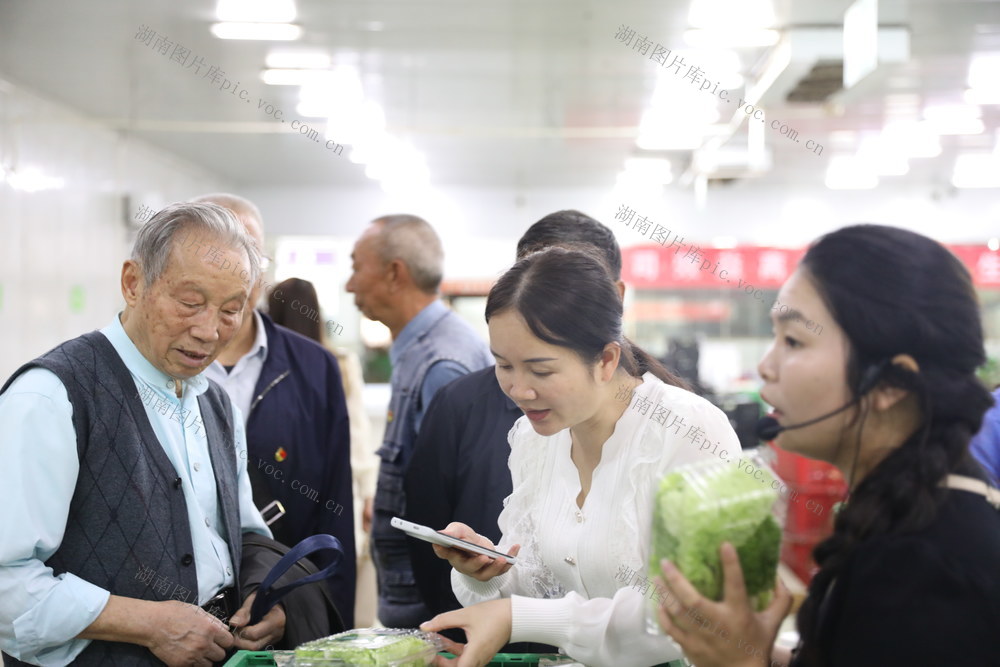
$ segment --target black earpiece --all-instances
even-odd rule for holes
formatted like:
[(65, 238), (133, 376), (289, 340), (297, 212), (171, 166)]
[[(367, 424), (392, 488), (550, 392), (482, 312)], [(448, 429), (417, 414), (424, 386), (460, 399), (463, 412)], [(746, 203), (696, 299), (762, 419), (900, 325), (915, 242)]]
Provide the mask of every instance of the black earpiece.
[(886, 359), (869, 366), (864, 373), (858, 385), (857, 392), (858, 397), (863, 396), (873, 389), (881, 379), (883, 374), (891, 364), (890, 360)]

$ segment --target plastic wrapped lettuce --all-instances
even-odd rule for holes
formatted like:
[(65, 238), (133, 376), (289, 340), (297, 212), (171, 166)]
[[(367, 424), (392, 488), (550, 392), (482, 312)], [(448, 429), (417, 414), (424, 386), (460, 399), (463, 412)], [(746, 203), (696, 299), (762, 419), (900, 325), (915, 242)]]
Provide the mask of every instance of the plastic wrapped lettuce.
[[(781, 530), (784, 520), (785, 504), (778, 491), (781, 483), (759, 455), (753, 453), (740, 458), (701, 461), (681, 467), (667, 475), (660, 482), (654, 505), (649, 566), (649, 579), (661, 575), (660, 561), (665, 558), (671, 561), (701, 594), (712, 600), (722, 600), (723, 574), (719, 549), (724, 541), (730, 541), (737, 551), (751, 603), (759, 610), (767, 606), (773, 593), (780, 550)], [(655, 632), (660, 630), (653, 611), (648, 628)]]
[(295, 651), (295, 667), (424, 667), (431, 664), (441, 647), (440, 641), (436, 636), (418, 631), (380, 628), (369, 628), (352, 630), (302, 644)]

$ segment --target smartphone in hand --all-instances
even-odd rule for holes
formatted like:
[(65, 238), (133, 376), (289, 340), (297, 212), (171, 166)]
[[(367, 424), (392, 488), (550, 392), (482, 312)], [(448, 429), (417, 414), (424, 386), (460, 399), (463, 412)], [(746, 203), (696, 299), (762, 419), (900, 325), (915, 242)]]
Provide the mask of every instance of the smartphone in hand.
[(516, 564), (516, 558), (512, 556), (486, 548), (470, 542), (446, 535), (431, 528), (407, 521), (397, 517), (393, 517), (390, 522), (391, 526), (405, 532), (415, 538), (438, 545), (455, 548), (496, 559), (503, 558), (512, 564)]

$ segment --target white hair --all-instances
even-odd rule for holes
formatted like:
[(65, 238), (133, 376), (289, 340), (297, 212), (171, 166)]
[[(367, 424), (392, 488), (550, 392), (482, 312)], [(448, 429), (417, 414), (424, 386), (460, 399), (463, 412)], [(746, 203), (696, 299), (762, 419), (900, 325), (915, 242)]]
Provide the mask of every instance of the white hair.
[(210, 203), (174, 203), (160, 210), (140, 228), (134, 243), (131, 258), (141, 267), (146, 287), (153, 284), (164, 272), (176, 239), (181, 231), (197, 231), (214, 238), (222, 245), (245, 251), (248, 257), (247, 280), (251, 285), (255, 284), (260, 276), (261, 259), (256, 244), (233, 213), (224, 207)]

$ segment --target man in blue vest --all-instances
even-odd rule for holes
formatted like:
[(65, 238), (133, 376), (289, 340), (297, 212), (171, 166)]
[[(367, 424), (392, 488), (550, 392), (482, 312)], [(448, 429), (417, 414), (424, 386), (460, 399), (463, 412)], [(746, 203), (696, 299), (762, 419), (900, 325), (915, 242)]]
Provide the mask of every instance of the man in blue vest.
[[(240, 576), (243, 532), (271, 533), (253, 504), (246, 468), (246, 446), (242, 419), (224, 392), (201, 374), (239, 329), (260, 270), (259, 252), (236, 218), (223, 208), (208, 204), (174, 204), (162, 210), (141, 228), (120, 276), (125, 308), (107, 326), (64, 343), (18, 369), (0, 391), (0, 508), (0, 644), (6, 665), (158, 665), (211, 665), (232, 648), (258, 649), (283, 637), (286, 616), (279, 605), (254, 626), (246, 627), (253, 596), (242, 596)], [(241, 629), (235, 637), (222, 619)]]
[(381, 322), (389, 328), (393, 341), (390, 354), (392, 364), (391, 395), (383, 443), (378, 452), (381, 462), (375, 498), (372, 527), (373, 559), (377, 570), (379, 594), (378, 619), (388, 627), (415, 627), (431, 616), (416, 587), (405, 534), (389, 525), (393, 516), (405, 516), (403, 477), (423, 415), (436, 391), (458, 377), (493, 364), (487, 344), (473, 329), (437, 298), (443, 270), (443, 250), (438, 236), (427, 222), (414, 215), (393, 215), (375, 219), (357, 241), (352, 252), (353, 272), (346, 288), (355, 295), (355, 304), (367, 318)]

